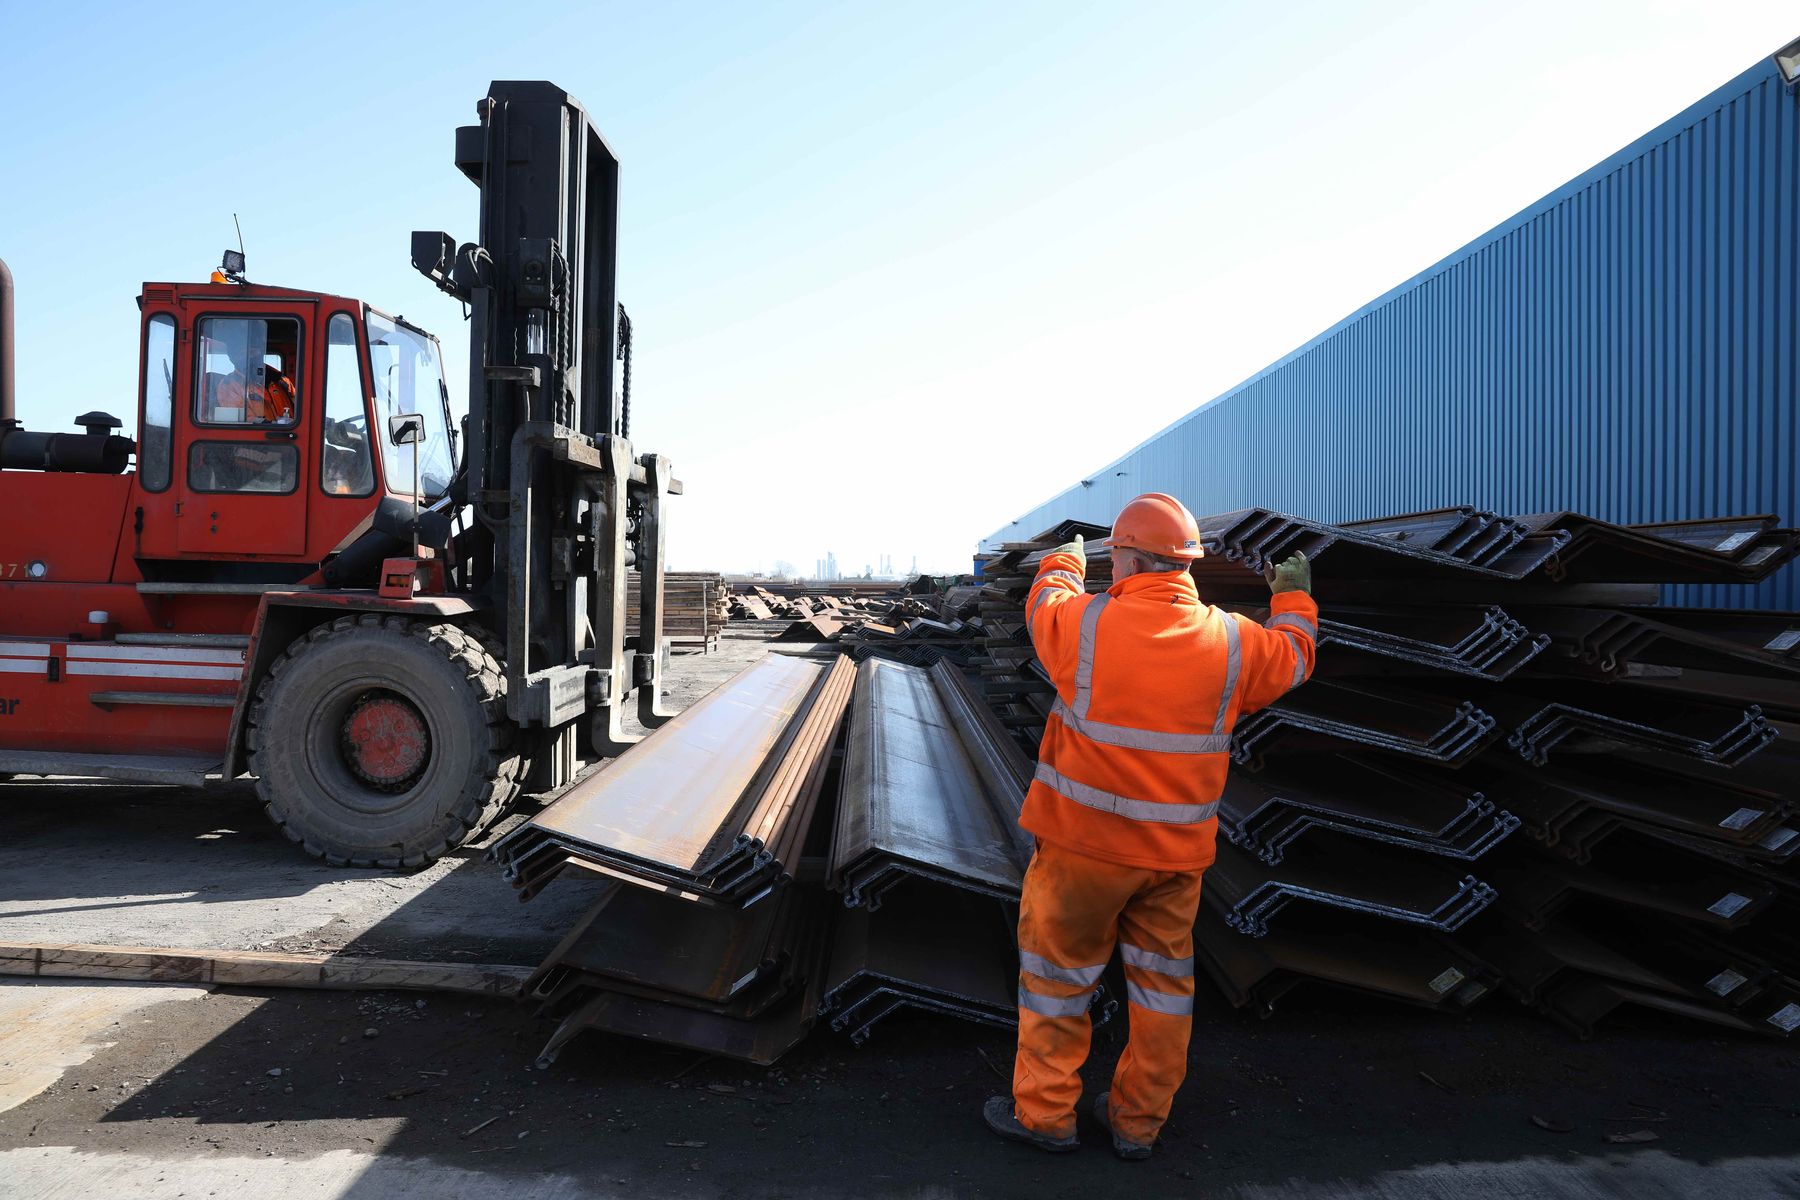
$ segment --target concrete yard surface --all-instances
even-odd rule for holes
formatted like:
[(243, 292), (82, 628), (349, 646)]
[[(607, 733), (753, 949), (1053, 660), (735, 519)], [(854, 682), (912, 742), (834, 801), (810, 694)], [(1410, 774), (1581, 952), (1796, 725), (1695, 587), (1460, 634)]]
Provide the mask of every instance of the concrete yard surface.
[(80, 1064), (117, 1039), (114, 1033), (127, 1017), (161, 1001), (203, 994), (204, 988), (141, 983), (85, 983), (78, 980), (0, 980), (0, 1112), (19, 1106), (57, 1082), (65, 1069)]
[[(979, 1123), (981, 1101), (1009, 1086), (1010, 1035), (930, 1016), (893, 1018), (861, 1049), (822, 1027), (776, 1067), (761, 1070), (660, 1045), (590, 1034), (574, 1041), (548, 1071), (532, 1066), (551, 1029), (526, 1002), (460, 995), (217, 988), (0, 978), (0, 1197), (683, 1197), (1194, 1196), (1308, 1200), (1327, 1197), (1800, 1197), (1800, 1049), (1646, 1015), (1622, 1013), (1587, 1043), (1497, 997), (1456, 1017), (1416, 1011), (1321, 989), (1296, 991), (1268, 1021), (1244, 1016), (1202, 987), (1189, 1073), (1160, 1151), (1146, 1164), (1117, 1163), (1085, 1114), (1082, 1153), (1057, 1159), (995, 1140)], [(265, 824), (250, 787), (197, 791), (18, 781), (0, 785), (0, 936), (9, 940), (336, 951), (356, 955), (533, 965), (592, 899), (595, 884), (566, 877), (523, 905), (473, 846), (416, 875), (331, 869), (307, 860)], [(676, 656), (670, 692), (682, 706), (765, 651), (776, 626), (733, 628), (718, 654)], [(1122, 1019), (1097, 1031), (1087, 1095), (1103, 1090), (1124, 1042)]]

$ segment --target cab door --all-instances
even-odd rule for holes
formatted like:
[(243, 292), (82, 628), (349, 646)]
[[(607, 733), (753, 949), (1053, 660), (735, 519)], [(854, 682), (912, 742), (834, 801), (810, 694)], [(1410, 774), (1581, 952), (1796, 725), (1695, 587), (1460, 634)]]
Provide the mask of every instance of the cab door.
[(308, 493), (307, 442), (301, 431), (315, 418), (306, 401), (314, 364), (308, 360), (307, 324), (297, 312), (235, 306), (197, 313), (192, 329), (192, 358), (186, 421), (179, 423), (174, 468), (178, 481), (177, 548), (180, 553), (229, 558), (300, 555), (306, 551)]

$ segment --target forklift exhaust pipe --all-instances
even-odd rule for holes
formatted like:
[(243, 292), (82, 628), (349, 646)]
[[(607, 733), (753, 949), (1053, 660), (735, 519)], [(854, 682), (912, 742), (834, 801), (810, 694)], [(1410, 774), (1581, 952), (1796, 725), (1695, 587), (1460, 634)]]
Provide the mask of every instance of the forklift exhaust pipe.
[(16, 419), (15, 400), (15, 315), (13, 278), (4, 260), (0, 260), (0, 424)]

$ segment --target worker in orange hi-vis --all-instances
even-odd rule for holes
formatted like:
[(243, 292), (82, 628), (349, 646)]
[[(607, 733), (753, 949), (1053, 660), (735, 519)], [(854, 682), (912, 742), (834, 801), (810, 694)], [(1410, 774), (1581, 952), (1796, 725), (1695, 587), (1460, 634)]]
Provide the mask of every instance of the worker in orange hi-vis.
[(1042, 739), (1040, 758), (1020, 819), (1038, 843), (1024, 882), (1020, 921), (1019, 1039), (1012, 1095), (992, 1097), (983, 1109), (987, 1126), (1000, 1135), (1057, 1153), (1078, 1148), (1075, 1109), (1091, 1035), (1088, 1005), (1117, 945), (1128, 985), (1129, 1041), (1108, 1090), (1096, 1097), (1093, 1113), (1122, 1159), (1148, 1158), (1185, 1074), (1195, 992), (1193, 934), (1204, 870), (1215, 860), (1216, 808), (1228, 772), (1230, 735), (1237, 718), (1263, 708), (1308, 678), (1315, 662), (1318, 609), (1310, 595), (1310, 565), (1298, 553), (1264, 572), (1273, 594), (1270, 619), (1261, 624), (1201, 602), (1189, 566), (1203, 554), (1194, 516), (1174, 497), (1152, 492), (1125, 506), (1107, 540), (1115, 581), (1106, 593), (1085, 592), (1086, 553), (1080, 537), (1044, 556), (1027, 600), (1027, 619), (1037, 656), (1055, 684), (1057, 697)]
[(292, 381), (273, 366), (261, 368), (262, 382), (250, 382), (240, 370), (219, 382), (215, 404), (222, 408), (242, 410), (244, 422), (259, 424), (292, 424), (296, 415), (296, 391)]

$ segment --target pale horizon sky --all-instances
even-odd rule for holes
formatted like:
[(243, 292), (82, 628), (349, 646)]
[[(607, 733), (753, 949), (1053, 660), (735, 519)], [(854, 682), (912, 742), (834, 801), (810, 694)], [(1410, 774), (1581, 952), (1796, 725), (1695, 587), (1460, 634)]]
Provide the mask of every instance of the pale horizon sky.
[(782, 559), (805, 571), (832, 550), (848, 575), (888, 553), (898, 568), (965, 571), (978, 540), (1609, 155), (1800, 34), (1800, 11), (1777, 3), (1356, 4), (766, 4), (313, 4), (300, 11), (171, 4), (151, 8), (0, 1), (0, 100), (6, 111), (0, 250), (19, 283), (19, 412), (30, 428), (68, 428), (75, 413), (107, 408), (135, 426), (137, 292), (143, 280), (204, 279), (242, 217), (252, 279), (360, 297), (440, 334), (457, 409), (464, 407), (466, 330), (458, 307), (410, 270), (412, 228), (474, 235), (476, 192), (451, 166), (452, 134), (494, 78), (550, 78), (582, 99), (622, 163), (619, 293), (635, 319), (634, 443), (669, 456), (688, 491), (672, 505), (671, 558), (680, 569), (766, 570)]

